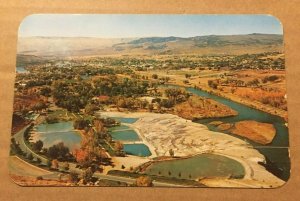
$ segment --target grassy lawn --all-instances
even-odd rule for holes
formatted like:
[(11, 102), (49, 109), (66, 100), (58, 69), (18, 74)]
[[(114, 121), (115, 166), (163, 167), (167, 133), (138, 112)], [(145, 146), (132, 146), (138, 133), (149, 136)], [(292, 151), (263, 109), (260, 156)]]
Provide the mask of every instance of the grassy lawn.
[(87, 115), (83, 115), (76, 113), (71, 112), (65, 109), (59, 109), (48, 113), (48, 117), (51, 118), (55, 118), (61, 120), (72, 120), (84, 117), (85, 118), (89, 120), (93, 119), (93, 116)]
[(188, 74), (193, 76), (198, 75), (199, 75), (199, 71), (197, 70), (170, 70), (169, 73), (171, 75), (181, 75), (185, 76), (185, 74)]
[(59, 119), (66, 118), (71, 114), (66, 110), (64, 109), (61, 109), (53, 111), (49, 113), (48, 112), (48, 117), (51, 118), (55, 118)]

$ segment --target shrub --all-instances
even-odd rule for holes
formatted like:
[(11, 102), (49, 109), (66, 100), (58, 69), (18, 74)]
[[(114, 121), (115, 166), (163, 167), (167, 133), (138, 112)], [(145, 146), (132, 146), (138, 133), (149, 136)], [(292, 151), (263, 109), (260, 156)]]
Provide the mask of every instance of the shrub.
[(49, 169), (50, 168), (52, 164), (50, 160), (47, 160), (46, 165)]
[(79, 177), (78, 173), (71, 171), (73, 172), (70, 172), (68, 176), (69, 176), (69, 182), (73, 183), (77, 183), (79, 181)]
[(36, 141), (36, 142), (32, 144), (32, 149), (36, 152), (40, 152), (42, 150), (43, 146), (43, 142), (40, 140)]
[(39, 165), (41, 163), (41, 159), (39, 158), (37, 158), (36, 161)]
[(52, 160), (51, 164), (53, 169), (58, 169), (59, 166), (58, 161), (59, 160), (56, 159)]
[(84, 183), (90, 182), (92, 180), (93, 172), (91, 168), (87, 168), (84, 172), (83, 170), (82, 176), (82, 180), (83, 178)]
[(184, 85), (185, 84), (188, 84), (190, 82), (187, 80), (183, 80)]
[(158, 79), (158, 75), (157, 74), (153, 74), (152, 77), (154, 79)]
[(209, 87), (214, 88), (212, 89), (217, 89), (218, 85), (215, 81), (211, 80), (208, 80), (208, 83)]
[(82, 119), (78, 118), (80, 119), (76, 119), (73, 124), (73, 127), (76, 129), (80, 129), (81, 130), (85, 128), (86, 126), (87, 128), (90, 122), (88, 120)]
[(135, 184), (136, 186), (149, 187), (153, 186), (152, 179), (150, 177), (146, 176), (141, 176), (137, 178)]
[(32, 160), (33, 160), (33, 156), (32, 153), (30, 153), (27, 155), (27, 159)]
[(63, 165), (63, 169), (67, 171), (68, 169), (69, 171), (69, 163), (65, 162)]
[(43, 180), (43, 177), (42, 176), (38, 176), (37, 175), (36, 180)]
[(70, 158), (69, 153), (69, 148), (65, 146), (63, 142), (61, 142), (57, 144), (50, 147), (49, 147), (47, 155), (52, 159), (57, 159), (59, 158), (63, 160), (68, 160)]

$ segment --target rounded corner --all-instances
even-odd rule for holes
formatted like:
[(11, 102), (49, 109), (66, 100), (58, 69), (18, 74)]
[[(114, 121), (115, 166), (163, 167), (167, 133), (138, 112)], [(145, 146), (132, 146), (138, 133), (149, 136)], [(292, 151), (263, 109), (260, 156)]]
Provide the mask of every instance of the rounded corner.
[(20, 187), (25, 187), (27, 186), (23, 184), (14, 179), (10, 173), (9, 175), (10, 181), (16, 185)]
[(272, 18), (278, 22), (278, 24), (280, 24), (282, 31), (282, 35), (283, 33), (284, 27), (282, 22), (280, 18), (279, 17), (272, 14), (268, 14), (266, 15)]
[(23, 23), (29, 18), (33, 16), (39, 15), (41, 14), (33, 13), (31, 14), (25, 15), (21, 20), (19, 23), (18, 28), (18, 37), (21, 37), (19, 36), (20, 32), (20, 29)]
[[(270, 188), (272, 189), (278, 189), (282, 188), (288, 184), (290, 180), (291, 176), (290, 174), (288, 178), (286, 179), (288, 180), (285, 180), (283, 184), (282, 184), (278, 186)], [(290, 172), (291, 172), (291, 171), (290, 170)]]

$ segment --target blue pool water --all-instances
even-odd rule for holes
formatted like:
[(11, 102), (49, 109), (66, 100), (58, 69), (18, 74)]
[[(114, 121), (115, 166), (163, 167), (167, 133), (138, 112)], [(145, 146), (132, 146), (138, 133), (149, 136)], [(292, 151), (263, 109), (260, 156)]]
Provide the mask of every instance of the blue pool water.
[(148, 147), (144, 144), (124, 144), (124, 150), (127, 154), (132, 155), (145, 157), (147, 156), (151, 156), (151, 153)]
[(111, 135), (114, 140), (127, 141), (136, 141), (140, 140), (139, 136), (137, 134), (134, 130), (124, 130), (122, 131), (116, 131), (110, 132)]
[(134, 123), (139, 119), (137, 118), (124, 118), (118, 117), (114, 117), (112, 118), (122, 123), (130, 123), (128, 124)]
[(80, 148), (80, 145), (82, 138), (79, 132), (74, 130), (72, 122), (58, 122), (60, 123), (46, 124), (41, 124), (37, 126), (36, 125), (37, 136), (37, 140), (39, 140), (43, 141), (44, 145), (43, 147), (47, 148), (54, 145), (60, 143), (58, 142), (63, 142), (70, 150), (71, 151), (75, 149)]

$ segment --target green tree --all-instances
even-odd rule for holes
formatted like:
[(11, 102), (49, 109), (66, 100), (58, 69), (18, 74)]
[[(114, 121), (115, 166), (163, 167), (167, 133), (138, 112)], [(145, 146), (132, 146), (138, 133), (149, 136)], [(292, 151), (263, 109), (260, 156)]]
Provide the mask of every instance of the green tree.
[(171, 149), (169, 151), (170, 156), (173, 157), (174, 157), (174, 151), (175, 150)]
[(49, 148), (47, 154), (51, 159), (70, 160), (68, 159), (70, 159), (70, 155), (69, 148), (65, 146), (63, 142), (61, 142), (57, 144), (50, 147)]
[(153, 74), (152, 77), (154, 79), (158, 79), (158, 75), (157, 74)]
[(169, 88), (165, 90), (165, 93), (168, 98), (173, 102), (176, 104), (178, 102), (182, 102), (186, 100), (189, 96), (189, 94), (185, 91), (179, 88)]
[(85, 184), (91, 181), (94, 173), (93, 172), (91, 167), (88, 168), (82, 172), (82, 177), (83, 181)]
[(12, 138), (11, 141), (10, 150), (10, 154), (12, 155), (16, 154), (18, 155), (22, 155), (23, 153), (23, 152), (20, 148), (18, 143), (16, 142), (14, 138)]
[(67, 171), (68, 169), (69, 171), (69, 165), (70, 167), (69, 163), (65, 162), (63, 164), (63, 169)]
[(73, 124), (73, 126), (76, 130), (77, 129), (81, 130), (89, 126), (89, 121), (86, 120), (82, 118), (79, 118), (75, 120)]
[(27, 157), (29, 160), (33, 160), (33, 156), (32, 153), (29, 153), (27, 156)]
[(187, 79), (191, 78), (191, 74), (185, 74), (185, 78)]
[(49, 97), (51, 96), (51, 93), (52, 91), (50, 87), (43, 87), (42, 89), (41, 87), (40, 94), (44, 96)]
[(47, 105), (43, 102), (41, 101), (37, 103), (32, 107), (32, 111), (33, 110), (38, 112), (43, 110), (47, 108)]
[(46, 165), (49, 169), (50, 168), (52, 164), (50, 160), (47, 160)]
[(36, 158), (36, 161), (39, 165), (41, 163), (41, 159), (40, 158)]
[(79, 180), (79, 174), (73, 171), (72, 170), (69, 174), (69, 182), (73, 183), (77, 183)]
[(40, 152), (42, 150), (43, 146), (43, 142), (40, 140), (36, 141), (36, 142), (32, 144), (32, 149), (36, 152)]
[(91, 115), (95, 112), (94, 111), (98, 110), (99, 108), (94, 104), (90, 104), (90, 103), (86, 105), (85, 108), (85, 113)]
[(209, 87), (214, 88), (212, 89), (217, 89), (218, 85), (215, 81), (211, 80), (208, 80), (208, 83)]

